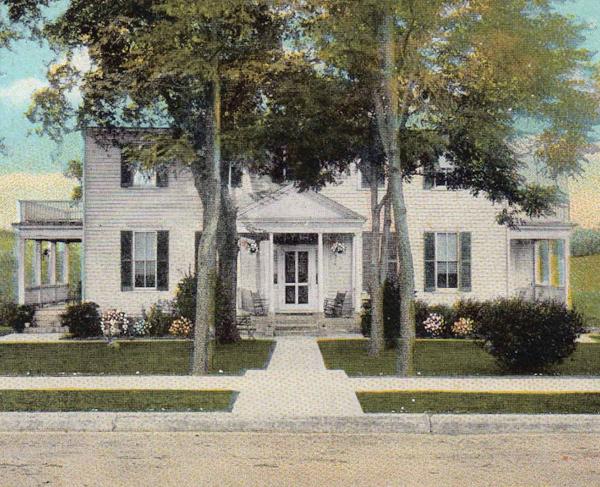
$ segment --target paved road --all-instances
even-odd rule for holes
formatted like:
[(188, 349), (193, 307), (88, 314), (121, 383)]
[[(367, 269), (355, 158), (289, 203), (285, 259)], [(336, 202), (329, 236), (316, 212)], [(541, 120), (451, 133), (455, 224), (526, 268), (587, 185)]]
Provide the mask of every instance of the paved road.
[(1, 433), (0, 438), (0, 485), (5, 486), (178, 486), (296, 486), (400, 486), (591, 486), (600, 485), (600, 435), (506, 435), (484, 436), (354, 435), (217, 433), (135, 434), (103, 433)]

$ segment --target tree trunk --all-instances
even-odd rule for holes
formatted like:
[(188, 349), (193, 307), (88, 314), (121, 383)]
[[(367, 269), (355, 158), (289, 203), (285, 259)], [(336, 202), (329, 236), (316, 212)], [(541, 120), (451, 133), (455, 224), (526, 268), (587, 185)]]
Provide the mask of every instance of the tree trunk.
[(381, 239), (380, 230), (380, 224), (381, 206), (378, 200), (378, 176), (375, 163), (369, 163), (370, 181), (371, 209), (371, 217), (372, 221), (371, 230), (371, 248), (369, 272), (369, 290), (371, 301), (371, 327), (369, 347), (369, 356), (379, 356), (385, 347), (384, 334), (383, 287), (380, 277), (380, 243)]
[(221, 188), (221, 213), (219, 221), (219, 247), (218, 260), (219, 278), (218, 315), (216, 319), (217, 324), (216, 335), (218, 341), (222, 343), (231, 343), (241, 340), (237, 326), (236, 302), (237, 286), (237, 271), (238, 243), (236, 223), (237, 219), (237, 210), (227, 185), (223, 184)]
[(397, 367), (398, 376), (414, 375), (415, 318), (414, 303), (414, 269), (408, 231), (406, 203), (404, 199), (402, 169), (402, 155), (399, 149), (400, 128), (402, 123), (400, 117), (398, 79), (396, 71), (396, 44), (394, 18), (391, 12), (387, 12), (382, 24), (381, 49), (383, 65), (381, 86), (375, 89), (374, 96), (379, 130), (388, 162), (389, 189), (397, 238), (399, 298), (400, 302), (400, 333), (398, 346)]
[(195, 184), (202, 200), (203, 208), (203, 224), (202, 235), (198, 244), (196, 323), (194, 337), (194, 346), (192, 362), (192, 374), (197, 375), (207, 374), (211, 365), (215, 334), (216, 289), (218, 280), (217, 263), (218, 228), (221, 205), (221, 99), (219, 79), (215, 79), (212, 86), (211, 101), (206, 123), (206, 156), (200, 167), (193, 167)]

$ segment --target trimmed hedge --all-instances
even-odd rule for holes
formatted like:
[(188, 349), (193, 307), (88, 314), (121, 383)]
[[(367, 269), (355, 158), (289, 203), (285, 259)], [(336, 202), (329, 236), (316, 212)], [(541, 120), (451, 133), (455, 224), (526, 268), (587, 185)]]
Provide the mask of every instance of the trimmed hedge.
[(561, 362), (575, 351), (577, 337), (583, 332), (583, 319), (576, 311), (568, 310), (563, 304), (552, 301), (526, 301), (514, 298), (512, 299), (498, 299), (486, 305), (482, 311), (477, 326), (477, 335), (482, 339), (484, 348), (494, 357), (501, 368), (511, 372), (542, 372)]

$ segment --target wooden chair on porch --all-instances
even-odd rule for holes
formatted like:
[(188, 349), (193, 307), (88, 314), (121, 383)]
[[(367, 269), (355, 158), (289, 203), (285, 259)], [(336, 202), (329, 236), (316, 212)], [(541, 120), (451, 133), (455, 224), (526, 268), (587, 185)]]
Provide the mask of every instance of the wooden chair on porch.
[(324, 313), (325, 317), (332, 318), (345, 316), (344, 315), (347, 307), (344, 306), (347, 300), (348, 292), (337, 292), (335, 298), (325, 298), (324, 305)]

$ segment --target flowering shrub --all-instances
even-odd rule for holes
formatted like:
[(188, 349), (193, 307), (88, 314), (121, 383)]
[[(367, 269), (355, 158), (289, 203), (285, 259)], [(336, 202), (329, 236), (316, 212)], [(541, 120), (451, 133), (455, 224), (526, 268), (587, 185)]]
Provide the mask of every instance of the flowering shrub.
[(438, 337), (442, 335), (444, 331), (444, 327), (445, 323), (444, 318), (440, 315), (436, 313), (431, 313), (428, 317), (423, 323), (423, 327), (427, 333), (434, 337)]
[(160, 300), (151, 306), (146, 316), (146, 320), (148, 327), (148, 334), (152, 336), (164, 336), (169, 333), (169, 329), (174, 317), (174, 312), (172, 303), (166, 300)]
[(103, 312), (101, 318), (101, 326), (103, 334), (108, 337), (117, 336), (124, 334), (128, 334), (129, 331), (130, 321), (125, 312), (118, 311), (113, 309)]
[(148, 334), (150, 330), (150, 327), (148, 323), (145, 319), (141, 318), (136, 321), (131, 325), (130, 329), (132, 336), (144, 336)]
[(463, 338), (472, 335), (474, 331), (474, 321), (470, 318), (466, 318), (462, 317), (452, 324), (452, 332), (455, 336)]
[(193, 332), (193, 324), (188, 318), (181, 317), (174, 320), (171, 325), (169, 329), (169, 333), (174, 336), (190, 337)]

